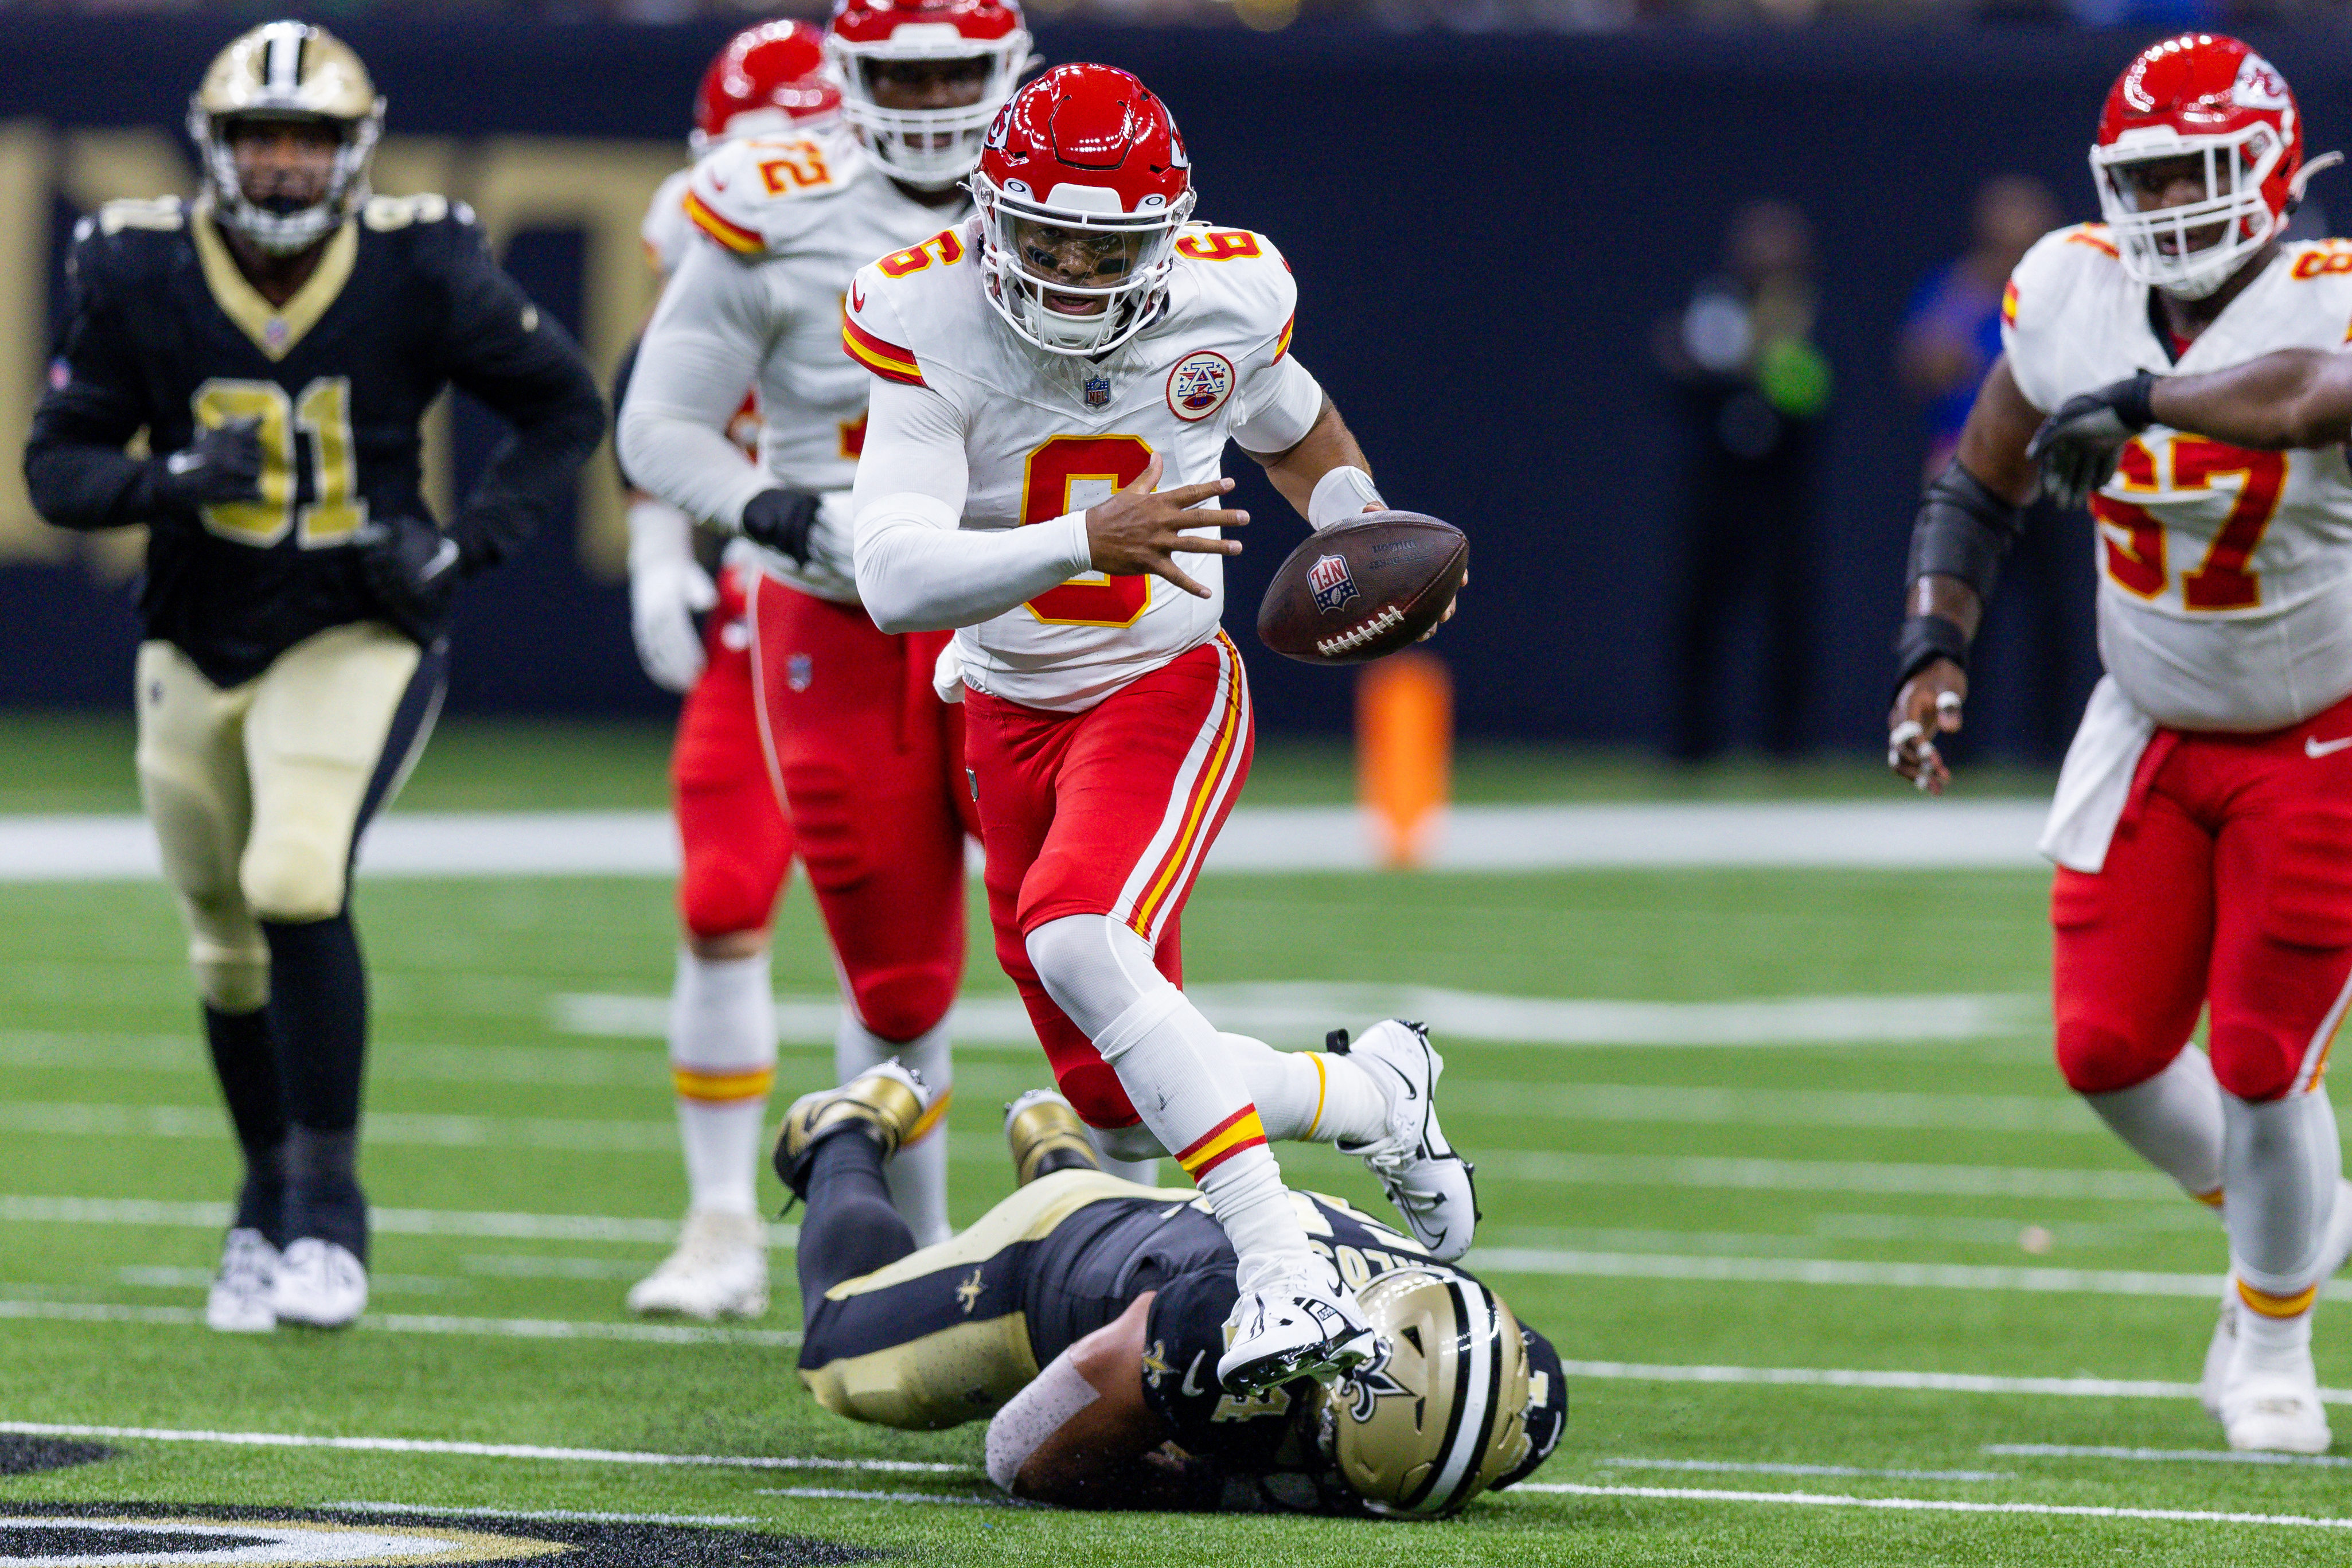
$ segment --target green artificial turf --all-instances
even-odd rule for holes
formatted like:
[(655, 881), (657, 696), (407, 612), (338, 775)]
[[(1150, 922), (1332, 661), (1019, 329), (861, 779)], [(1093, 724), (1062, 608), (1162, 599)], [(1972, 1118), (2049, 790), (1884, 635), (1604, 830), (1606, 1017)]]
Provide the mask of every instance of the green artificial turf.
[[(817, 1410), (793, 1378), (791, 1348), (735, 1334), (680, 1344), (576, 1337), (629, 1324), (620, 1295), (657, 1258), (683, 1196), (659, 1039), (564, 1033), (557, 997), (662, 994), (675, 944), (668, 888), (651, 879), (378, 880), (357, 900), (377, 1000), (364, 1175), (381, 1212), (371, 1321), (341, 1335), (216, 1336), (184, 1321), (87, 1321), (56, 1313), (197, 1307), (217, 1233), (121, 1203), (217, 1204), (234, 1181), (165, 891), (147, 884), (0, 884), (0, 1423), (395, 1438), (819, 1462), (782, 1468), (269, 1447), (115, 1436), (107, 1461), (0, 1479), (0, 1514), (16, 1503), (375, 1504), (725, 1518), (937, 1563), (1171, 1564), (2341, 1563), (2352, 1534), (2276, 1523), (1814, 1506), (1711, 1492), (2346, 1519), (2342, 1468), (1990, 1454), (1988, 1444), (2211, 1452), (2220, 1435), (2191, 1400), (1572, 1376), (1567, 1439), (1534, 1482), (1616, 1490), (1497, 1495), (1447, 1523), (1072, 1515), (998, 1506), (980, 1469), (981, 1427), (913, 1435), (856, 1426)], [(1481, 1162), (1488, 1279), (1574, 1363), (2193, 1382), (2212, 1316), (2209, 1300), (2103, 1287), (2102, 1277), (2217, 1273), (2224, 1255), (2211, 1218), (2155, 1181), (2063, 1092), (2036, 1033), (1922, 1044), (1579, 1047), (1444, 1040), (1446, 1130)], [(2045, 882), (2035, 873), (1689, 872), (1612, 874), (1234, 876), (1204, 880), (1185, 916), (1190, 980), (1420, 984), (1510, 996), (1704, 1003), (1806, 995), (2037, 994), (2046, 984)], [(995, 1107), (1045, 1074), (1034, 1051), (999, 1044), (961, 1052), (952, 1166), (955, 1216), (968, 1222), (1009, 1187)], [(410, 805), (609, 804), (449, 748)], [(833, 982), (804, 888), (794, 886), (776, 931), (779, 991), (820, 995)], [(1289, 1175), (1379, 1212), (1380, 1195), (1354, 1163), (1315, 1148), (1283, 1151)], [(490, 1235), (481, 1215), (593, 1217), (593, 1236)], [(1913, 1265), (1988, 1271), (1921, 1284), (1839, 1282), (1838, 1269)], [(828, 1053), (788, 1045), (780, 1093), (822, 1082)], [(2000, 1270), (2083, 1270), (2065, 1289), (1981, 1289)], [(2352, 1383), (2333, 1310), (2321, 1317), (2322, 1382)], [(770, 1333), (798, 1327), (788, 1253), (780, 1253)], [(9, 810), (32, 805), (30, 770), (0, 764)], [(983, 950), (971, 961), (972, 994), (1009, 993)], [(111, 1200), (98, 1224), (48, 1200)], [(1940, 1190), (2026, 1171), (1988, 1196)], [(859, 1459), (942, 1465), (940, 1470), (854, 1468)], [(85, 765), (122, 771), (120, 754), (92, 744)], [(1713, 1259), (1733, 1278), (1675, 1278)], [(1770, 1277), (1812, 1264), (1832, 1283)], [(617, 739), (597, 768), (639, 755)]]

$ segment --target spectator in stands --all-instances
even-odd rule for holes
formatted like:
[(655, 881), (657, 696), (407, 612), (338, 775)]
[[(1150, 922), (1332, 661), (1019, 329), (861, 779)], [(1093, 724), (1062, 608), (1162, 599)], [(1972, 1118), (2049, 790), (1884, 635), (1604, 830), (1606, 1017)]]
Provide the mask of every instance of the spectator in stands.
[(1675, 387), (1689, 437), (1681, 542), (1685, 550), (1676, 604), (1673, 753), (1681, 761), (1698, 762), (1723, 749), (1728, 715), (1723, 710), (1730, 634), (1751, 595), (1763, 600), (1759, 677), (1763, 744), (1775, 756), (1800, 751), (1810, 669), (1813, 493), (1819, 427), (1832, 392), (1830, 366), (1811, 342), (1817, 303), (1811, 226), (1789, 202), (1765, 199), (1740, 209), (1729, 228), (1722, 270), (1700, 281), (1685, 308), (1659, 322), (1655, 353)]
[[(1969, 250), (1927, 277), (1912, 298), (1896, 353), (1897, 377), (1923, 407), (1926, 427), (1925, 476), (1932, 477), (1948, 465), (1980, 384), (2001, 350), (2000, 300), (2010, 274), (2032, 245), (2063, 220), (2048, 186), (2030, 175), (2004, 174), (1987, 179), (1978, 189), (1973, 206), (1974, 237)], [(2031, 754), (2048, 762), (2062, 755), (2095, 675), (2081, 608), (2088, 600), (2082, 521), (2038, 501), (2030, 508), (2025, 534), (2004, 564), (2000, 620), (2011, 628), (1992, 633), (1995, 643), (2024, 647), (2033, 679), (2005, 684), (2029, 696), (2022, 740)]]

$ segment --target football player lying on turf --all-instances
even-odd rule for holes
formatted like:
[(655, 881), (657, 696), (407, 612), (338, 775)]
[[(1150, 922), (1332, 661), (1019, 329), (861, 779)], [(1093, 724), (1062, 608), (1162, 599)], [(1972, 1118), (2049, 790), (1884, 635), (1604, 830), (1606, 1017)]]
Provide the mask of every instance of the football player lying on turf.
[(1556, 1351), (1479, 1281), (1333, 1198), (1299, 1194), (1298, 1209), (1316, 1247), (1355, 1289), (1376, 1342), (1370, 1359), (1327, 1385), (1305, 1377), (1252, 1394), (1226, 1394), (1214, 1375), (1235, 1294), (1235, 1250), (1201, 1197), (1125, 1183), (1102, 1173), (1084, 1123), (1059, 1094), (1036, 1090), (1009, 1106), (1005, 1123), (1020, 1188), (953, 1240), (919, 1250), (885, 1184), (886, 1165), (931, 1100), (921, 1079), (895, 1061), (793, 1105), (774, 1156), (779, 1175), (807, 1205), (797, 1247), (804, 1325), (799, 1375), (822, 1405), (852, 1419), (906, 1429), (937, 1429), (990, 1416), (985, 1459), (990, 1479), (1016, 1497), (1075, 1507), (1438, 1516), (1529, 1475), (1558, 1445), (1567, 1400)]
[[(2109, 223), (2054, 232), (2021, 262), (2004, 300), (2004, 350), (1967, 421), (1954, 467), (1930, 486), (1915, 531), (1889, 763), (1932, 792), (1948, 777), (1935, 738), (1959, 726), (1969, 644), (2040, 466), (2062, 503), (2088, 498), (2101, 540), (2100, 648), (2106, 669), (2069, 752), (2041, 849), (2058, 863), (2052, 897), (2055, 1051), (2068, 1083), (2129, 1146), (2222, 1215), (2231, 1268), (2201, 1393), (2233, 1448), (2322, 1453), (2332, 1441), (2310, 1348), (2314, 1302), (2352, 1245), (2336, 1123), (2322, 1079), (2352, 978), (2352, 483), (2340, 446), (2352, 427), (2352, 377), (2335, 350), (2352, 306), (2352, 260), (2340, 242), (2286, 243), (2282, 231), (2318, 160), (2304, 161), (2304, 126), (2285, 81), (2242, 42), (2200, 33), (2151, 46), (2128, 66), (2112, 91), (2092, 156)], [(2200, 1013), (2210, 1009), (2209, 1055), (2189, 1043)], [(2157, 367), (2196, 373), (2178, 384), (2152, 374)]]

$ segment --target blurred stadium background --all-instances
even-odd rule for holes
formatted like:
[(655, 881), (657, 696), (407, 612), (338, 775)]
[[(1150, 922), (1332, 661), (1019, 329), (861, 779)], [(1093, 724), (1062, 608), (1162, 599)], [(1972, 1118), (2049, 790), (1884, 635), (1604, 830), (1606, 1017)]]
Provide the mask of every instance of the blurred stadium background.
[[(1472, 611), (1443, 638), (1465, 740), (1693, 752), (1721, 743), (1859, 755), (1874, 748), (1906, 530), (1932, 429), (1896, 362), (1906, 319), (1929, 281), (1969, 246), (1973, 196), (1994, 175), (2039, 180), (2068, 219), (2094, 216), (2082, 151), (2116, 64), (2164, 25), (2247, 15), (2310, 105), (2315, 148), (2333, 146), (2352, 77), (2352, 37), (2329, 27), (2334, 7), (2131, 2), (2115, 28), (2072, 27), (2067, 6), (1828, 4), (1814, 26), (1765, 25), (1811, 8), (1573, 0), (1384, 0), (1307, 12), (1263, 37), (1222, 24), (1288, 22), (1287, 0), (1041, 5), (1045, 56), (1128, 62), (1163, 91), (1193, 144), (1208, 216), (1273, 234), (1302, 279), (1301, 350), (1363, 436), (1392, 496), (1467, 526), (1478, 543)], [(742, 14), (719, 5), (677, 21), (657, 6), (342, 5), (320, 10), (367, 58), (391, 103), (378, 188), (442, 190), (472, 201), (525, 287), (568, 321), (607, 370), (648, 307), (653, 286), (635, 234), (653, 185), (680, 161), (697, 74)], [(257, 8), (7, 5), (0, 80), (0, 710), (121, 710), (133, 635), (131, 540), (74, 541), (33, 518), (13, 461), (37, 387), (72, 219), (107, 198), (187, 188), (184, 96), (212, 52)], [(1810, 228), (1807, 518), (1719, 540), (1683, 525), (1694, 405), (1658, 346), (1724, 259), (1737, 216), (1759, 200), (1786, 202)], [(626, 632), (618, 500), (600, 458), (570, 519), (465, 599), (451, 714), (659, 721), (667, 702), (636, 670)], [(2088, 682), (2089, 550), (2078, 518), (2050, 553), (2061, 580), (1998, 607), (1969, 739), (1978, 752), (2051, 764)], [(1677, 733), (1675, 688), (1686, 587), (1710, 571), (1759, 590), (1724, 599), (1719, 734)], [(1262, 731), (1270, 739), (1342, 733), (1349, 706), (1335, 677), (1259, 659)], [(441, 422), (440, 465), (462, 482), (490, 440), (488, 420), (460, 405)], [(1289, 538), (1276, 521), (1231, 575), (1237, 630)], [(1795, 619), (1794, 649), (1774, 651), (1761, 577), (1793, 552), (1780, 616)]]

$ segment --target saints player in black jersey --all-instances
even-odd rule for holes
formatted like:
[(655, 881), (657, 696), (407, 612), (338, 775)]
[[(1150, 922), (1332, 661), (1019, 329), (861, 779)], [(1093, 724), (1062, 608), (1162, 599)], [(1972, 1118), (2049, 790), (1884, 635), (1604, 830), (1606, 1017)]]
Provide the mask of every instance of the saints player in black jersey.
[[(144, 523), (149, 531), (135, 694), (142, 795), (184, 913), (209, 1045), (248, 1170), (206, 1316), (225, 1331), (349, 1323), (366, 1303), (367, 1214), (353, 1166), (366, 1010), (364, 975), (347, 902), (355, 836), (414, 762), (441, 699), (446, 610), (457, 582), (500, 561), (564, 498), (604, 429), (602, 399), (575, 344), (494, 263), (467, 210), (437, 195), (372, 196), (366, 173), (384, 108), (357, 55), (319, 27), (278, 21), (248, 31), (218, 55), (193, 99), (189, 124), (205, 175), (197, 198), (112, 203), (77, 229), (61, 340), (24, 459), (34, 503), (51, 524), (80, 531)], [(436, 527), (420, 492), (419, 418), (450, 383), (485, 402), (514, 426), (457, 516)], [(152, 458), (124, 450), (142, 429)]]
[(1047, 1090), (1023, 1096), (1006, 1113), (1019, 1190), (952, 1240), (919, 1250), (890, 1200), (883, 1166), (929, 1104), (930, 1089), (896, 1060), (838, 1089), (804, 1096), (789, 1110), (774, 1159), (780, 1176), (807, 1205), (796, 1247), (804, 1324), (799, 1375), (821, 1405), (849, 1418), (907, 1429), (937, 1429), (987, 1416), (987, 1473), (1013, 1496), (1072, 1507), (1327, 1512), (1418, 1517), (1454, 1512), (1481, 1492), (1521, 1481), (1552, 1453), (1565, 1422), (1566, 1392), (1557, 1352), (1473, 1277), (1335, 1198), (1298, 1194), (1312, 1244), (1334, 1262), (1375, 1328), (1378, 1348), (1371, 1361), (1326, 1385), (1306, 1378), (1255, 1394), (1229, 1394), (1215, 1375), (1235, 1294), (1235, 1253), (1203, 1199), (1138, 1185), (1103, 1174), (1084, 1125), (1066, 1101)]

